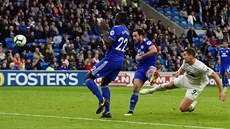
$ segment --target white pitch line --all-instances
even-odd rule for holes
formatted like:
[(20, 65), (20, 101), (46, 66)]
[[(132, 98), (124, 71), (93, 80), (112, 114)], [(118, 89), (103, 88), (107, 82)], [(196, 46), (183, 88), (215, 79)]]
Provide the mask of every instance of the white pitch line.
[(102, 121), (118, 123), (126, 123), (130, 124), (145, 125), (151, 125), (160, 126), (177, 127), (189, 128), (206, 129), (226, 129), (224, 128), (209, 127), (197, 126), (184, 125), (170, 124), (155, 123), (149, 122), (141, 122), (129, 121), (115, 120), (101, 119), (87, 118), (75, 117), (59, 116), (46, 115), (30, 114), (11, 113), (5, 112), (0, 112), (1, 115), (16, 116), (22, 116), (33, 117), (48, 118), (65, 119), (83, 120), (88, 121)]

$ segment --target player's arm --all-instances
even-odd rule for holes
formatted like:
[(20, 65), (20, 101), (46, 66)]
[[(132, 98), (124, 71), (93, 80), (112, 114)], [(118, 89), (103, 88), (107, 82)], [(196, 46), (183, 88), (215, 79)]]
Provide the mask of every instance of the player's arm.
[(224, 101), (225, 101), (227, 97), (226, 96), (223, 89), (222, 84), (220, 80), (220, 78), (217, 73), (212, 70), (212, 69), (208, 67), (204, 64), (200, 64), (200, 70), (211, 77), (216, 81), (219, 91), (219, 100)]
[(149, 47), (149, 51), (146, 53), (140, 56), (138, 55), (137, 54), (136, 58), (137, 63), (140, 59), (152, 56), (157, 53), (157, 50), (155, 46), (153, 45)]
[(219, 91), (219, 98), (221, 101), (225, 101), (227, 97), (226, 96), (223, 89), (222, 84), (220, 80), (220, 78), (217, 73), (213, 71), (211, 75), (209, 76), (211, 77), (216, 81)]
[(220, 55), (219, 57), (218, 55), (218, 63), (220, 66), (221, 59)]
[(149, 57), (152, 56), (157, 53), (157, 50), (155, 46), (153, 44), (150, 48), (149, 46), (149, 51), (146, 53), (140, 56), (143, 58)]
[(173, 75), (177, 78), (179, 75), (183, 75), (185, 72), (185, 71), (182, 66), (178, 69), (178, 71)]
[(219, 66), (221, 62), (220, 50), (219, 50), (217, 54), (218, 62)]
[(106, 46), (107, 47), (113, 46), (112, 45), (114, 42), (114, 40), (113, 40), (109, 38), (108, 39), (108, 34), (105, 34), (108, 32), (103, 32), (102, 30), (103, 35), (103, 39)]
[(177, 77), (176, 78), (180, 75), (183, 75), (185, 72), (185, 62), (184, 60), (181, 66), (173, 76)]
[(104, 37), (102, 37), (106, 46), (107, 47), (113, 46), (112, 45), (114, 42), (114, 40), (110, 39), (108, 36), (109, 25), (105, 22), (107, 21), (103, 21), (100, 23), (100, 27), (102, 31), (102, 36)]

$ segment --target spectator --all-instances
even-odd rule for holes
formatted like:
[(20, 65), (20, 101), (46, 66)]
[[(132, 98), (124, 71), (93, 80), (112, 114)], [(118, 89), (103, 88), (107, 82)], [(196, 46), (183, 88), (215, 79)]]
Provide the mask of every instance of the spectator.
[(80, 48), (82, 45), (80, 39), (79, 35), (78, 37), (77, 35), (74, 40), (74, 44), (73, 42), (75, 48), (77, 51), (78, 53), (80, 49)]
[(203, 26), (202, 28), (206, 30), (210, 29), (209, 28), (209, 26), (206, 21), (205, 23), (204, 21)]
[(215, 34), (218, 39), (218, 40), (222, 40), (223, 39), (223, 35), (222, 31), (220, 27), (219, 26), (215, 32)]
[(76, 68), (79, 70), (85, 70), (85, 67), (84, 62), (82, 58), (78, 58), (77, 65), (76, 63)]
[(54, 56), (53, 51), (52, 49), (48, 49), (48, 52), (46, 54), (44, 60), (45, 58), (45, 62), (47, 62), (51, 63), (52, 60)]
[(76, 61), (74, 56), (72, 55), (71, 54), (69, 61), (69, 66), (70, 64), (69, 68), (72, 69), (73, 66), (76, 66)]
[(90, 41), (89, 36), (87, 31), (84, 31), (82, 36), (81, 37), (81, 43), (86, 46), (87, 46)]
[(200, 24), (201, 25), (203, 25), (203, 16), (202, 11), (200, 11), (196, 18), (198, 20), (196, 22)]
[(30, 58), (27, 58), (25, 64), (25, 70), (32, 70), (32, 64)]
[(51, 64), (46, 68), (46, 71), (54, 71), (55, 69), (54, 70), (54, 66), (55, 65)]
[(21, 62), (22, 64), (21, 59), (19, 53), (16, 53), (13, 58), (13, 62), (14, 70), (20, 70), (21, 66)]
[(188, 32), (187, 35), (187, 37), (189, 41), (189, 43), (192, 43), (193, 42), (193, 38), (199, 37), (198, 36), (193, 27), (191, 27)]
[(92, 63), (92, 59), (91, 62), (87, 62), (87, 64), (85, 66), (85, 70), (90, 70), (94, 65)]
[(185, 3), (185, 7), (183, 7), (180, 11), (179, 16), (180, 14), (180, 17), (186, 18), (187, 20), (188, 16), (186, 8), (186, 4)]
[(36, 48), (34, 53), (33, 56), (33, 60), (32, 67), (36, 67), (39, 71), (41, 69), (40, 64), (40, 62), (44, 62), (44, 57), (40, 51), (39, 52), (39, 48)]
[(189, 15), (187, 20), (188, 24), (194, 25), (196, 22), (196, 17), (194, 16), (194, 12), (190, 12), (192, 13)]
[(63, 61), (62, 64), (58, 69), (58, 70), (62, 70), (63, 71), (68, 70), (67, 61)]
[(70, 41), (68, 40), (66, 40), (62, 48), (64, 50), (64, 54), (65, 53), (69, 52), (70, 48)]
[(206, 35), (209, 39), (210, 38), (213, 36), (216, 37), (216, 36), (215, 32), (214, 32), (212, 27), (211, 27), (207, 30)]
[(1, 70), (9, 70), (9, 68), (7, 64), (8, 63), (3, 62), (1, 65)]
[(216, 46), (217, 44), (217, 42), (214, 36), (212, 36), (209, 41), (210, 45), (212, 46)]
[[(0, 62), (2, 62), (5, 58), (6, 60), (6, 56), (5, 51), (3, 47), (2, 43), (0, 43)], [(11, 54), (12, 56), (12, 53)]]
[(132, 69), (131, 63), (129, 55), (125, 55), (125, 59), (123, 65), (123, 71), (131, 71)]

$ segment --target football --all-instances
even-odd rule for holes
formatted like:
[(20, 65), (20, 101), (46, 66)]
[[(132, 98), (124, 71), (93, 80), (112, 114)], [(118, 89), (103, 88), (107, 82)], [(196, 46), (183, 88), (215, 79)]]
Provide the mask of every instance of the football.
[(26, 43), (26, 37), (24, 35), (18, 34), (20, 35), (16, 35), (14, 38), (14, 42), (17, 46), (21, 47), (25, 45)]

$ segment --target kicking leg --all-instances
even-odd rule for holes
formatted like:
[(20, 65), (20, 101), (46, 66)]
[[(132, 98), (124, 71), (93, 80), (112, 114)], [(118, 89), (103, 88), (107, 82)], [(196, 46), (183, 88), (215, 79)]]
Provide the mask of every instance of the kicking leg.
[(157, 79), (160, 75), (158, 71), (157, 72), (156, 68), (151, 68), (147, 71), (146, 75), (150, 83), (150, 85), (151, 85), (155, 84)]
[(167, 89), (172, 89), (177, 88), (174, 84), (174, 83), (172, 80), (171, 82), (158, 85), (153, 88), (149, 89), (142, 89), (140, 92), (140, 94), (144, 95), (147, 94), (151, 94), (157, 91), (163, 91)]

